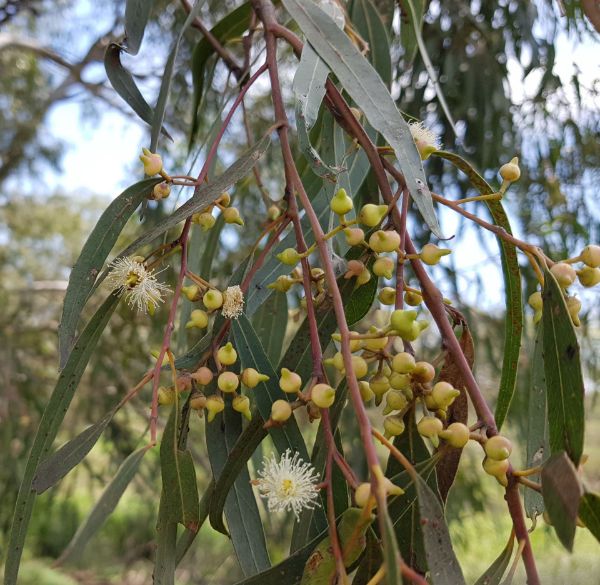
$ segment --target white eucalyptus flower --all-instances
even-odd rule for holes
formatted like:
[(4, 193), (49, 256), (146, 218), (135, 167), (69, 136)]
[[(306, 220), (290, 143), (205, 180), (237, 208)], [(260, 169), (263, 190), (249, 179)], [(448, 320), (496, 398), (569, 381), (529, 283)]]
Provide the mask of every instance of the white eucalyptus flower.
[(264, 458), (263, 468), (259, 473), (260, 479), (253, 483), (258, 485), (261, 496), (267, 499), (268, 509), (276, 512), (292, 510), (298, 520), (301, 509), (311, 509), (320, 505), (318, 500), (319, 492), (317, 485), (319, 481), (319, 475), (310, 463), (303, 462), (298, 453), (293, 454), (289, 448), (278, 462), (273, 454), (270, 458)]
[(223, 293), (224, 299), (222, 307), (222, 315), (228, 319), (236, 319), (243, 313), (244, 300), (244, 296), (240, 287), (236, 285), (227, 288)]
[(422, 160), (426, 160), (432, 153), (440, 149), (442, 146), (438, 135), (424, 125), (420, 120), (419, 122), (410, 122), (409, 127), (411, 134), (416, 145)]
[(155, 272), (146, 268), (143, 263), (143, 258), (135, 256), (119, 258), (110, 264), (111, 271), (106, 280), (109, 285), (117, 289), (118, 294), (123, 295), (131, 307), (137, 307), (138, 311), (152, 313), (158, 304), (164, 302), (163, 294), (170, 292), (170, 287), (158, 281)]

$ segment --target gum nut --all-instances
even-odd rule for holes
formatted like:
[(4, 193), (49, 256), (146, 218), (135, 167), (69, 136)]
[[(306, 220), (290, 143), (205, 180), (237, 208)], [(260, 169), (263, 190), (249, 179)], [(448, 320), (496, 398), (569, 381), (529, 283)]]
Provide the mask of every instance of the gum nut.
[(249, 388), (255, 388), (259, 383), (264, 382), (269, 380), (269, 376), (260, 373), (253, 368), (247, 368), (242, 371), (241, 380), (244, 385)]
[(369, 386), (376, 396), (380, 397), (384, 394), (389, 390), (390, 386), (388, 378), (381, 374), (373, 376), (369, 381)]
[(518, 164), (518, 158), (516, 157), (509, 162), (501, 166), (499, 173), (503, 180), (510, 182), (516, 181), (520, 178), (521, 174), (520, 168)]
[(561, 288), (566, 288), (572, 285), (576, 281), (577, 274), (574, 268), (569, 264), (563, 262), (559, 262), (554, 264), (550, 270), (557, 282)]
[(287, 265), (294, 266), (300, 261), (301, 257), (299, 253), (296, 249), (292, 248), (287, 248), (276, 256), (282, 263)]
[(401, 374), (396, 372), (392, 372), (388, 377), (390, 385), (393, 389), (401, 390), (405, 390), (409, 388), (411, 383), (411, 379), (409, 375), (405, 374)]
[(383, 414), (388, 414), (393, 411), (399, 411), (403, 409), (408, 405), (408, 401), (402, 392), (398, 390), (392, 390), (386, 393), (386, 407)]
[(497, 460), (489, 457), (485, 457), (482, 463), (483, 468), (486, 473), (495, 477), (501, 477), (505, 475), (509, 468), (509, 463), (508, 459), (501, 460)]
[(431, 266), (438, 264), (442, 257), (451, 253), (451, 250), (445, 249), (440, 248), (434, 244), (430, 243), (425, 245), (422, 249), (420, 255), (421, 260), (426, 264)]
[(353, 203), (352, 199), (348, 196), (345, 189), (341, 188), (336, 193), (332, 199), (330, 203), (330, 207), (332, 211), (338, 215), (344, 215), (349, 212), (353, 209)]
[(502, 461), (508, 459), (512, 451), (512, 444), (507, 438), (501, 435), (497, 435), (488, 439), (484, 445), (485, 452), (489, 459), (497, 461)]
[(217, 385), (222, 392), (228, 393), (232, 393), (236, 391), (239, 385), (239, 379), (237, 375), (233, 372), (225, 371), (220, 374), (217, 381)]
[(375, 395), (371, 388), (369, 383), (365, 381), (358, 381), (359, 389), (361, 397), (364, 403), (368, 402), (375, 397)]
[(405, 494), (405, 492), (402, 488), (394, 484), (389, 478), (385, 477), (384, 480), (384, 487), (387, 495), (397, 496)]
[(190, 408), (197, 410), (201, 410), (205, 408), (207, 401), (207, 399), (205, 395), (201, 393), (193, 394), (190, 400)]
[(433, 386), (432, 393), (433, 400), (444, 410), (453, 403), (456, 398), (460, 395), (460, 391), (456, 389), (450, 384), (441, 380)]
[(377, 259), (374, 263), (372, 269), (374, 274), (379, 277), (383, 277), (391, 280), (395, 266), (395, 261), (391, 258), (386, 256), (382, 256)]
[[(366, 348), (371, 351), (375, 352), (381, 350), (385, 348), (388, 342), (388, 337), (383, 336), (379, 337), (370, 339), (365, 339), (363, 343)], [(371, 326), (369, 330), (369, 334), (376, 335), (381, 335), (382, 332), (375, 327), (376, 326)]]
[(397, 354), (393, 357), (391, 366), (393, 371), (401, 374), (410, 373), (415, 369), (416, 365), (415, 359), (410, 353), (406, 352), (402, 352)]
[(410, 332), (413, 324), (417, 318), (418, 313), (414, 310), (403, 310), (399, 309), (392, 312), (390, 322), (392, 329), (399, 332), (401, 334)]
[(208, 412), (207, 418), (208, 422), (212, 422), (217, 414), (225, 409), (225, 404), (223, 398), (215, 395), (210, 395), (207, 399), (205, 407)]

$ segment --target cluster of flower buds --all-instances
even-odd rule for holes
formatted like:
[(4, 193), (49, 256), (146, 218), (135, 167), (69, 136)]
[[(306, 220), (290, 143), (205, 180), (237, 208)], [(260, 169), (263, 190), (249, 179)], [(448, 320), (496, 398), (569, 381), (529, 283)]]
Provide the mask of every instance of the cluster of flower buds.
[[(172, 404), (176, 400), (176, 392), (193, 390), (190, 399), (190, 407), (199, 412), (206, 410), (208, 422), (212, 422), (217, 414), (224, 410), (225, 404), (222, 394), (232, 394), (232, 406), (235, 411), (239, 412), (250, 421), (251, 417), (250, 399), (245, 395), (238, 392), (241, 385), (251, 390), (261, 383), (267, 381), (269, 377), (252, 368), (245, 368), (238, 374), (226, 368), (235, 365), (239, 357), (232, 343), (228, 342), (217, 350), (216, 359), (222, 368), (217, 375), (208, 366), (203, 366), (193, 373), (178, 378), (177, 387), (159, 387), (159, 404)], [(210, 385), (216, 375), (216, 385), (221, 392), (207, 396), (202, 392), (202, 388)]]
[(213, 228), (216, 222), (216, 217), (212, 214), (215, 208), (219, 209), (226, 224), (231, 224), (244, 225), (244, 221), (241, 217), (238, 209), (230, 206), (231, 202), (231, 198), (228, 192), (223, 192), (219, 198), (212, 204), (208, 206), (203, 210), (192, 215), (192, 222), (200, 226), (204, 232)]
[(505, 487), (508, 485), (507, 472), (510, 466), (509, 459), (512, 449), (512, 444), (507, 438), (501, 435), (497, 435), (487, 439), (483, 444), (483, 447), (486, 455), (482, 463), (483, 468), (486, 473), (496, 478), (499, 483)]
[[(600, 245), (587, 245), (578, 256), (553, 264), (550, 271), (564, 292), (567, 309), (575, 326), (580, 326), (579, 312), (582, 306), (581, 301), (575, 296), (569, 295), (567, 290), (578, 281), (583, 287), (588, 288), (594, 287), (600, 283)], [(528, 303), (534, 311), (534, 323), (539, 322), (542, 316), (543, 304), (541, 291), (536, 291), (528, 298)], [(583, 265), (578, 271), (571, 265), (581, 261)]]

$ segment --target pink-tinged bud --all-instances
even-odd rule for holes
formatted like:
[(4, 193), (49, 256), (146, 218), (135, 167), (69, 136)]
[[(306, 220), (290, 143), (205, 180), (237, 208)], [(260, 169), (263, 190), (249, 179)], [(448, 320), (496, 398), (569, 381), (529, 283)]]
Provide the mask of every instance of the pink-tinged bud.
[(567, 288), (573, 284), (576, 280), (577, 274), (575, 270), (571, 265), (564, 262), (559, 262), (554, 264), (550, 270), (557, 282), (561, 288)]
[(416, 381), (422, 383), (427, 383), (433, 380), (435, 376), (435, 370), (433, 366), (429, 363), (424, 361), (416, 362), (415, 367), (411, 373), (411, 377)]
[(232, 393), (236, 391), (239, 385), (239, 380), (238, 376), (234, 373), (229, 371), (224, 371), (218, 376), (217, 384), (219, 388), (222, 392), (228, 393)]
[(302, 385), (302, 381), (300, 376), (286, 368), (281, 368), (281, 376), (279, 382), (280, 387), (284, 392), (293, 394), (298, 393), (301, 389)]
[(147, 149), (143, 148), (143, 154), (139, 157), (144, 167), (144, 171), (146, 175), (151, 176), (158, 174), (162, 171), (163, 167), (162, 159), (160, 155), (156, 153), (153, 153)]
[(202, 366), (195, 372), (191, 374), (191, 378), (195, 380), (199, 384), (204, 386), (210, 384), (214, 376), (213, 372), (206, 366)]
[(520, 178), (521, 174), (520, 168), (518, 164), (518, 158), (514, 157), (510, 162), (505, 164), (500, 168), (499, 173), (504, 181), (511, 182), (517, 181)]
[(273, 402), (271, 410), (271, 419), (276, 422), (282, 423), (288, 420), (292, 415), (292, 409), (290, 404), (285, 400), (280, 399)]
[(164, 181), (154, 186), (153, 190), (152, 199), (157, 200), (165, 199), (170, 195), (171, 189), (167, 182)]
[(349, 279), (351, 278), (360, 276), (365, 269), (365, 265), (361, 261), (355, 260), (350, 260), (347, 265), (347, 270), (344, 276), (345, 279)]
[(363, 230), (359, 228), (346, 228), (344, 231), (348, 245), (355, 246), (361, 244), (364, 240), (364, 235), (365, 235)]
[(372, 269), (374, 274), (379, 277), (383, 277), (391, 280), (395, 266), (394, 260), (390, 257), (382, 256), (377, 259), (374, 263)]

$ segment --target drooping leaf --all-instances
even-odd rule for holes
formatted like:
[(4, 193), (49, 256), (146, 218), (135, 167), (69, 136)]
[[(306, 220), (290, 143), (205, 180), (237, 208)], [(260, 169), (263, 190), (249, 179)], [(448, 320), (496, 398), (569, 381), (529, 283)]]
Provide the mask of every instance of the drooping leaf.
[[(236, 477), (224, 477), (223, 485), (234, 479), (225, 502), (225, 515), (236, 555), (245, 576), (251, 576), (267, 569), (271, 566), (262, 525), (255, 496), (251, 484), (246, 462), (240, 466)], [(226, 397), (226, 406), (224, 412), (218, 414), (212, 422), (206, 424), (206, 438), (210, 462), (214, 477), (219, 482), (235, 445), (241, 435), (241, 414), (233, 410), (230, 397)], [(210, 516), (213, 527), (223, 530), (221, 517), (215, 517), (215, 507), (211, 507)]]
[(579, 517), (586, 527), (600, 543), (600, 494), (592, 492), (585, 492), (580, 501), (578, 513)]
[(492, 564), (481, 576), (476, 582), (475, 585), (500, 585), (503, 576), (511, 560), (515, 538), (514, 533), (512, 533), (505, 547), (497, 558)]
[(78, 529), (56, 563), (63, 564), (77, 561), (83, 553), (88, 543), (115, 509), (125, 491), (137, 472), (144, 456), (150, 447), (146, 446), (131, 453), (122, 463), (114, 477), (104, 490), (100, 497)]
[(453, 550), (447, 525), (445, 519), (443, 509), (438, 498), (427, 483), (420, 475), (416, 475), (415, 482), (419, 503), (420, 521), (422, 526), (424, 546), (432, 585), (446, 585), (450, 583), (458, 585), (465, 584), (463, 573)]
[(412, 0), (412, 15), (403, 9), (401, 13), (400, 34), (401, 45), (404, 51), (403, 62), (407, 68), (411, 66), (418, 51), (418, 46), (415, 26), (421, 31), (426, 2), (423, 0)]
[[(446, 421), (448, 425), (457, 422), (466, 424), (468, 419), (468, 401), (465, 381), (461, 369), (457, 366), (449, 352), (447, 352), (438, 380), (447, 382), (462, 392), (449, 407)], [(437, 484), (442, 501), (446, 502), (450, 489), (453, 484), (458, 470), (462, 449), (451, 448), (447, 444), (444, 454), (436, 466)], [(459, 341), (462, 352), (470, 368), (473, 368), (475, 354), (472, 335), (468, 326), (461, 313), (454, 309), (449, 308), (449, 313), (453, 318), (455, 326), (459, 324), (462, 328)]]
[[(342, 515), (337, 528), (337, 533), (345, 567), (349, 568), (360, 556), (365, 548), (366, 540), (366, 532), (373, 520), (373, 516), (366, 514), (359, 508), (349, 508)], [(301, 581), (301, 585), (327, 585), (331, 582), (336, 570), (336, 564), (332, 549), (330, 535), (320, 542), (306, 561)]]
[[(204, 92), (204, 87), (206, 79), (206, 66), (209, 59), (214, 53), (214, 47), (204, 36), (196, 45), (192, 53), (191, 67), (194, 92), (192, 106), (192, 124), (189, 144), (190, 150), (199, 127), (199, 108)], [(250, 2), (245, 2), (226, 16), (210, 30), (211, 35), (224, 46), (229, 40), (239, 37), (247, 30), (252, 12)]]
[(65, 477), (74, 467), (78, 465), (94, 446), (112, 419), (117, 410), (113, 409), (98, 422), (88, 427), (81, 433), (61, 447), (54, 453), (40, 464), (32, 484), (32, 488), (38, 495), (42, 493)]
[(585, 419), (584, 412), (584, 386), (581, 368), (579, 346), (573, 325), (566, 304), (563, 293), (552, 273), (547, 268), (544, 272), (543, 305), (543, 350), (547, 397), (547, 405), (550, 449), (553, 454), (565, 450), (576, 467), (579, 463), (583, 449)]
[(157, 152), (158, 141), (163, 123), (174, 71), (175, 62), (181, 41), (186, 31), (195, 19), (206, 0), (196, 0), (194, 5), (183, 24), (174, 42), (167, 59), (164, 70), (157, 100), (154, 112), (151, 130), (150, 151)]
[(193, 530), (197, 530), (199, 521), (199, 502), (194, 463), (190, 451), (179, 449), (179, 426), (180, 420), (179, 405), (175, 402), (164, 430), (160, 448), (161, 470), (163, 490), (165, 494), (164, 507), (165, 518), (169, 522), (180, 523)]
[(384, 83), (371, 65), (342, 31), (337, 26), (333, 20), (311, 1), (283, 0), (283, 4), (302, 29), (308, 41), (339, 79), (344, 88), (364, 113), (370, 124), (383, 135), (394, 151), (404, 174), (410, 194), (430, 229), (437, 237), (442, 237), (421, 161), (407, 123), (401, 115)]
[[(504, 345), (502, 369), (495, 414), (496, 425), (500, 429), (505, 420), (515, 391), (523, 326), (523, 305), (521, 289), (521, 277), (516, 248), (498, 236), (497, 240), (500, 248), (505, 291), (505, 304), (506, 308)], [(453, 153), (444, 151), (436, 151), (433, 155), (447, 160), (464, 173), (481, 195), (494, 194), (494, 190), (465, 159)], [(492, 218), (494, 224), (503, 228), (508, 234), (512, 234), (510, 223), (501, 202), (493, 200), (486, 200), (485, 204)]]
[(125, 45), (129, 54), (136, 55), (139, 51), (143, 38), (145, 29), (154, 3), (153, 0), (127, 0), (125, 12)]
[[(537, 467), (542, 465), (545, 460), (549, 455), (548, 436), (548, 417), (546, 403), (546, 388), (544, 372), (544, 361), (542, 351), (543, 334), (542, 330), (543, 324), (539, 323), (531, 355), (531, 375), (529, 387), (528, 407), (527, 444), (527, 468)], [(542, 494), (532, 489), (525, 488), (524, 497), (524, 507), (527, 516), (533, 520), (544, 512), (544, 504)], [(534, 474), (530, 479), (539, 482), (539, 474)]]
[(63, 304), (63, 309), (58, 332), (60, 363), (60, 368), (64, 367), (76, 337), (78, 323), (83, 309), (98, 275), (107, 257), (127, 222), (136, 209), (161, 179), (152, 178), (141, 181), (128, 188), (115, 198), (103, 213), (88, 238), (70, 274), (69, 281)]
[[(141, 93), (136, 84), (132, 75), (123, 66), (121, 62), (121, 51), (125, 49), (118, 44), (112, 42), (107, 48), (104, 59), (104, 63), (107, 76), (113, 88), (119, 95), (134, 111), (144, 122), (151, 126), (153, 122), (154, 112)], [(167, 131), (162, 127), (163, 134), (169, 138), (171, 138)]]
[(545, 463), (541, 473), (542, 491), (545, 506), (550, 520), (560, 541), (567, 550), (572, 551), (580, 500), (583, 494), (583, 489), (575, 467), (564, 450), (553, 454), (551, 458)]
[(270, 136), (265, 136), (235, 162), (221, 175), (209, 183), (201, 186), (189, 200), (158, 225), (137, 239), (118, 255), (118, 257), (128, 256), (136, 250), (152, 241), (179, 223), (207, 206), (233, 185), (248, 174), (270, 145)]
[(80, 380), (102, 332), (108, 323), (118, 302), (118, 296), (110, 295), (94, 315), (78, 339), (62, 371), (42, 417), (25, 469), (18, 493), (6, 554), (4, 581), (5, 585), (16, 585), (23, 547), (36, 495), (32, 488), (33, 481), (40, 463), (48, 453), (71, 402)]

